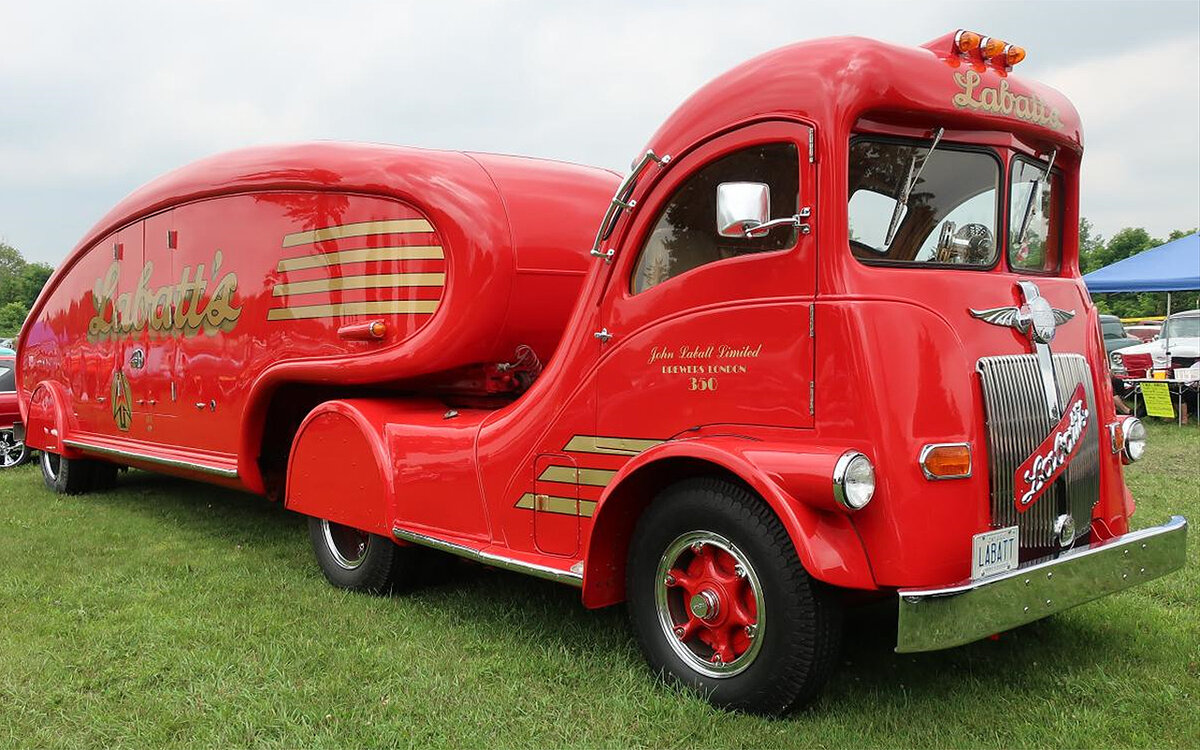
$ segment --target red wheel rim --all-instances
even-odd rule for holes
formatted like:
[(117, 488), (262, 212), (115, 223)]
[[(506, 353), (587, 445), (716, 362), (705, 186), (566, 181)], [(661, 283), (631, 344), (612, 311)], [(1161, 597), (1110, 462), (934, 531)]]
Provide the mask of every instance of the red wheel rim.
[(754, 661), (761, 647), (765, 612), (761, 584), (747, 556), (727, 539), (713, 532), (693, 531), (682, 535), (672, 542), (663, 553), (656, 572), (655, 601), (659, 623), (671, 648), (693, 669), (711, 677), (730, 677), (743, 671)]

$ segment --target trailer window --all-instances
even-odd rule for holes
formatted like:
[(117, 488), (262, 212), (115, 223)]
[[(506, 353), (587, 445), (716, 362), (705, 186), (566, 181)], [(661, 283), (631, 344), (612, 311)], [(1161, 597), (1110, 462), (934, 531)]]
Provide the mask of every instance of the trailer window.
[[(937, 265), (985, 268), (995, 264), (999, 207), (1000, 165), (994, 154), (941, 144), (927, 156), (930, 143), (857, 139), (850, 146), (848, 204), (849, 234), (852, 253), (863, 262), (898, 265)], [(886, 242), (888, 229), (915, 157), (918, 165), (924, 157), (927, 162), (900, 213), (900, 220), (891, 242)]]
[(772, 143), (744, 149), (721, 158), (702, 168), (679, 187), (659, 216), (639, 255), (631, 281), (632, 293), (639, 293), (705, 264), (742, 255), (787, 249), (796, 243), (796, 229), (779, 228), (762, 238), (727, 238), (718, 235), (716, 225), (716, 194), (719, 183), (742, 181), (767, 183), (770, 189), (771, 218), (783, 218), (797, 214), (799, 195), (799, 155), (794, 143)]
[[(1063, 210), (1063, 195), (1061, 175), (1052, 172), (1048, 179), (1041, 179), (1047, 166), (1022, 158), (1013, 160), (1010, 195), (1009, 242), (1009, 260), (1011, 267), (1024, 271), (1056, 272), (1059, 267)], [(1018, 245), (1018, 237), (1027, 206), (1030, 208), (1030, 218), (1023, 238)], [(1032, 207), (1029, 203), (1031, 191), (1034, 191)]]

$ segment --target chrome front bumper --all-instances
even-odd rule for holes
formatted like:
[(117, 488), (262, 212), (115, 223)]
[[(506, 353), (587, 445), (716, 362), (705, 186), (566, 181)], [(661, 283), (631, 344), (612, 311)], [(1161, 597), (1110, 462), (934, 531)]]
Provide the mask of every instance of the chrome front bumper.
[(899, 591), (899, 619), (896, 652), (932, 651), (965, 644), (1033, 621), (1183, 568), (1185, 561), (1187, 521), (1182, 516), (1174, 516), (1163, 525), (1135, 531), (1095, 545), (1064, 553), (1056, 558), (1030, 564), (1002, 574), (949, 587), (930, 589), (903, 589)]

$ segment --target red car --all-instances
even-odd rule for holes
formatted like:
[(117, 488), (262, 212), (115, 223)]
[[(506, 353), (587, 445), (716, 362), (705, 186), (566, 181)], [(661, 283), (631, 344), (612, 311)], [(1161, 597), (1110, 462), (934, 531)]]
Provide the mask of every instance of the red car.
[(26, 462), (30, 453), (24, 443), (15, 439), (13, 432), (13, 425), (19, 418), (18, 402), (15, 384), (15, 356), (7, 354), (0, 354), (0, 468), (10, 468)]

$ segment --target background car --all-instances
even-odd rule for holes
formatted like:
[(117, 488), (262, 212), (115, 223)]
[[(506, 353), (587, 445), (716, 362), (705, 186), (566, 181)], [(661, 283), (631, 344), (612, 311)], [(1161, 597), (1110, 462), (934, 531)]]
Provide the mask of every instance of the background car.
[(1141, 339), (1129, 335), (1118, 317), (1113, 315), (1100, 315), (1099, 319), (1106, 355), (1110, 355), (1116, 350), (1142, 343)]
[(15, 357), (10, 350), (5, 349), (6, 354), (0, 352), (0, 469), (9, 468), (25, 463), (29, 458), (30, 451), (22, 442), (16, 440), (13, 431), (13, 424), (19, 417), (15, 380)]
[(1141, 321), (1132, 325), (1124, 326), (1126, 334), (1137, 338), (1142, 342), (1148, 342), (1153, 340), (1161, 333), (1162, 322), (1158, 321)]
[(1123, 379), (1147, 377), (1150, 370), (1171, 370), (1190, 367), (1200, 359), (1200, 309), (1177, 313), (1167, 318), (1159, 335), (1155, 340), (1123, 348), (1111, 353), (1110, 364), (1113, 375)]

